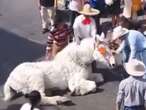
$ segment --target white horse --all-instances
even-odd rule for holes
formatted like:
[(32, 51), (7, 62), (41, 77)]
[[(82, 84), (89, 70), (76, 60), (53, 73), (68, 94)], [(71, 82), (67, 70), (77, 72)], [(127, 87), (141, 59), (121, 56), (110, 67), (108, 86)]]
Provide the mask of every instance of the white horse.
[[(80, 45), (78, 45), (75, 43), (71, 43), (60, 52), (58, 53), (54, 59), (54, 60), (50, 61), (32, 62), (26, 62), (19, 65), (11, 72), (4, 86), (4, 100), (7, 101), (11, 99), (15, 94), (16, 93), (22, 92), (23, 94), (31, 92), (32, 90), (36, 90), (39, 91), (42, 97), (41, 103), (44, 104), (51, 104), (55, 105), (59, 103), (63, 103), (69, 100), (67, 97), (59, 96), (48, 97), (45, 93), (45, 89), (49, 89), (50, 90), (54, 88), (59, 88), (57, 89), (63, 90), (68, 88), (71, 92), (71, 93), (75, 93), (77, 95), (82, 95), (86, 94), (90, 92), (94, 92), (96, 89), (96, 82), (100, 81), (103, 81), (102, 75), (98, 74), (91, 74), (90, 64), (96, 59), (92, 56), (96, 56), (94, 51), (97, 51), (95, 44), (96, 44), (95, 40), (92, 38), (88, 38), (83, 40), (82, 41)], [(16, 91), (17, 92), (13, 92), (12, 89)], [(91, 79), (95, 79), (96, 81), (94, 81)]]

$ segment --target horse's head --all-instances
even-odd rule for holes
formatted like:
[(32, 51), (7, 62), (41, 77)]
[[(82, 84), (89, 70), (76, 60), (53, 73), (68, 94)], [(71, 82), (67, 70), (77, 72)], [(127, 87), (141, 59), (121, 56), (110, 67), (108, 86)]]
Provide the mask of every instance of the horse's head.
[[(111, 68), (113, 68), (118, 65), (117, 60), (117, 55), (114, 54), (112, 50), (116, 50), (117, 49), (119, 45), (113, 42), (109, 42), (111, 41), (106, 39), (104, 34), (102, 33), (99, 37), (98, 35), (95, 41), (94, 52), (94, 58), (97, 62), (97, 66), (100, 68), (108, 68), (106, 67)], [(119, 63), (119, 58), (118, 61)]]
[(102, 41), (98, 38), (100, 37), (104, 38), (104, 34), (101, 34), (101, 35), (94, 38), (86, 38), (82, 40), (79, 46), (77, 54), (78, 58), (78, 61), (80, 61), (80, 63), (84, 63), (85, 64), (90, 63), (94, 60), (96, 60), (97, 64), (97, 66), (100, 65), (99, 68), (113, 68), (117, 65), (117, 61), (115, 60), (117, 60), (116, 56), (112, 53), (112, 49), (114, 49), (110, 47), (115, 46), (115, 44), (110, 44), (108, 40), (107, 42), (106, 39), (105, 40), (106, 42)]

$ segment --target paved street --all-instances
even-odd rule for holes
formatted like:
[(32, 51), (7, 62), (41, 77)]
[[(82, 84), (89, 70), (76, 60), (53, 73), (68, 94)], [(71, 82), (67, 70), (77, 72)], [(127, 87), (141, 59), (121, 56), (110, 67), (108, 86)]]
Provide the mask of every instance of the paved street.
[[(7, 103), (2, 101), (2, 95), (3, 97), (2, 88), (4, 83), (10, 71), (17, 65), (22, 62), (27, 61), (34, 61), (44, 55), (45, 51), (45, 44), (47, 37), (47, 35), (42, 35), (40, 31), (41, 27), (40, 25), (40, 21), (39, 10), (37, 9), (37, 5), (35, 0), (0, 0), (0, 98), (1, 96), (0, 105), (0, 110), (18, 110), (21, 105), (21, 104), (25, 102), (25, 100), (23, 97), (11, 102)], [(83, 96), (70, 97), (72, 100), (74, 104), (66, 106), (51, 106), (45, 107), (44, 106), (45, 110), (114, 110), (115, 104), (115, 98), (119, 81), (117, 79), (116, 75), (111, 74), (108, 70), (104, 74), (104, 75), (107, 80), (107, 82), (100, 86), (100, 88), (96, 93)]]

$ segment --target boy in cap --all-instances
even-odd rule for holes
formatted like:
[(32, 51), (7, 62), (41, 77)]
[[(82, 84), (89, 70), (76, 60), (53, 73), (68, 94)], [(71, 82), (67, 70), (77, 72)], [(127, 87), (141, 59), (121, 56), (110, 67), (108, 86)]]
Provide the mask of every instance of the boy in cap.
[(124, 105), (123, 110), (145, 110), (144, 103), (145, 105), (146, 97), (146, 81), (142, 78), (145, 72), (145, 68), (146, 70), (144, 63), (138, 60), (134, 59), (131, 60), (127, 63), (125, 63), (125, 68), (127, 72), (130, 76), (126, 79), (122, 80), (119, 86), (118, 94), (117, 95), (116, 106), (116, 110), (120, 110), (121, 105), (122, 101)]

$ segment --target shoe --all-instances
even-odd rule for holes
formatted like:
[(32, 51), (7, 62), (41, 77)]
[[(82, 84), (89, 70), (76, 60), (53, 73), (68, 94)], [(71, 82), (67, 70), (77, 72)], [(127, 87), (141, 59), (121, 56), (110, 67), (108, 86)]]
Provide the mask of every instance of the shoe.
[(50, 28), (51, 33), (53, 30), (54, 32), (55, 27), (53, 24)]
[(50, 31), (46, 28), (44, 28), (43, 30), (42, 28), (42, 33), (44, 34)]

